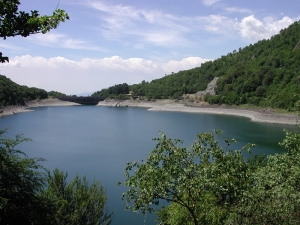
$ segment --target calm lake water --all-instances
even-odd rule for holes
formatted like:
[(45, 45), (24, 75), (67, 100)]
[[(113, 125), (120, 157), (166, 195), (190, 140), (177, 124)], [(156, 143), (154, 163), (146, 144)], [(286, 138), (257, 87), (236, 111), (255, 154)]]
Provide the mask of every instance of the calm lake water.
[[(218, 142), (223, 145), (223, 140), (235, 138), (238, 143), (231, 149), (239, 149), (248, 143), (255, 143), (257, 147), (251, 151), (255, 154), (270, 154), (281, 153), (285, 151), (278, 144), (284, 137), (283, 128), (293, 129), (293, 126), (259, 123), (251, 122), (249, 118), (220, 115), (215, 115), (169, 112), (160, 112), (148, 111), (143, 108), (126, 108), (83, 106), (73, 106), (71, 107), (47, 107), (35, 108), (34, 112), (22, 113), (11, 116), (0, 118), (0, 130), (10, 126), (7, 136), (23, 133), (25, 137), (32, 138), (32, 142), (23, 143), (17, 147), (25, 152), (30, 157), (41, 157), (47, 160), (43, 165), (48, 169), (52, 170), (57, 167), (61, 170), (67, 171), (71, 180), (77, 174), (82, 175), (86, 174), (89, 180), (99, 179), (107, 189), (108, 201), (107, 207), (109, 211), (115, 211), (112, 225), (137, 225), (144, 224), (144, 217), (124, 210), (125, 206), (121, 199), (121, 195), (126, 189), (122, 186), (117, 186), (117, 181), (124, 181), (124, 170), (127, 162), (145, 159), (155, 146), (154, 137), (159, 137), (159, 131), (163, 131), (167, 136), (184, 140), (184, 145), (188, 146), (195, 139), (198, 133), (211, 131), (215, 129), (225, 130)], [(147, 215), (146, 225), (154, 225), (155, 215)]]

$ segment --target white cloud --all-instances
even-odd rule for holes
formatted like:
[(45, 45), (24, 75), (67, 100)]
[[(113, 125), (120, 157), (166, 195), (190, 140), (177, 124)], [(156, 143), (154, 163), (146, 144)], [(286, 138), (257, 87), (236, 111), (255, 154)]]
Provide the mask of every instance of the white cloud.
[(165, 63), (162, 64), (162, 67), (165, 72), (165, 73), (169, 74), (172, 72), (177, 72), (181, 70), (185, 70), (201, 66), (201, 63), (203, 63), (210, 60), (206, 59), (205, 59), (198, 57), (187, 57), (189, 58), (185, 58), (180, 61), (170, 60), (169, 62)]
[(226, 34), (234, 32), (237, 28), (237, 21), (234, 17), (234, 19), (224, 16), (218, 15), (211, 15), (205, 19), (206, 21), (205, 29), (209, 31), (215, 32), (218, 33), (224, 33)]
[(214, 4), (219, 1), (222, 1), (220, 0), (202, 0), (202, 3), (207, 6), (213, 5)]
[(109, 58), (97, 59), (95, 59), (85, 58), (80, 61), (76, 62), (76, 66), (77, 64), (80, 68), (91, 69), (89, 68), (102, 69), (107, 69), (113, 71), (122, 71), (133, 72), (142, 71), (145, 73), (149, 73), (156, 69), (158, 67), (157, 66), (154, 62), (140, 58), (134, 58), (124, 59), (118, 56), (113, 56)]
[(136, 44), (135, 43), (134, 48), (142, 50), (145, 48), (145, 44)]
[(113, 56), (109, 58), (97, 59), (84, 58), (78, 61), (70, 60), (60, 56), (47, 59), (43, 57), (33, 57), (29, 55), (18, 57), (14, 57), (11, 61), (11, 63), (0, 64), (1, 67), (8, 68), (16, 67), (15, 62), (18, 62), (18, 67), (35, 67), (33, 68), (40, 67), (44, 67), (59, 68), (63, 66), (68, 68), (87, 69), (96, 68), (100, 69), (104, 68), (108, 68), (111, 70), (133, 71), (137, 71), (141, 70), (144, 72), (150, 72), (158, 66), (154, 62), (140, 58), (134, 58), (124, 59), (118, 56)]
[(38, 34), (27, 37), (29, 41), (33, 42), (38, 45), (56, 48), (60, 48), (75, 49), (79, 50), (79, 49), (96, 51), (103, 50), (100, 47), (92, 45), (86, 41), (75, 39), (70, 38), (66, 35), (55, 32), (51, 32), (51, 33), (42, 34)]
[(226, 7), (225, 10), (232, 13), (244, 13), (251, 14), (252, 11), (248, 9), (236, 7)]
[(293, 19), (285, 16), (281, 19), (277, 20), (271, 17), (266, 17), (261, 20), (257, 19), (254, 15), (248, 16), (243, 18), (239, 21), (238, 19), (220, 15), (211, 15), (204, 18), (199, 18), (199, 23), (205, 20), (205, 29), (209, 31), (214, 33), (231, 34), (238, 33), (242, 38), (249, 39), (256, 41), (263, 39), (267, 39), (274, 35), (278, 34), (280, 30), (285, 28), (298, 19), (296, 18)]
[(105, 29), (100, 29), (100, 34), (107, 39), (112, 40), (121, 40), (125, 37), (135, 37), (141, 41), (157, 45), (172, 46), (185, 45), (186, 40), (182, 37), (192, 30), (185, 23), (190, 18), (182, 18), (161, 11), (138, 9), (131, 6), (105, 4), (100, 1), (88, 1), (84, 4), (102, 13), (96, 15), (101, 18), (101, 26)]
[(254, 15), (253, 15), (243, 18), (239, 24), (239, 31), (242, 37), (245, 38), (256, 40), (267, 39), (271, 37), (273, 35), (279, 33), (280, 30), (287, 27), (294, 22), (294, 20), (288, 17), (284, 17), (280, 20), (276, 20), (270, 17), (266, 17), (261, 21), (255, 18)]
[(118, 5), (112, 5), (104, 4), (103, 2), (99, 1), (90, 0), (84, 3), (85, 5), (86, 3), (91, 7), (100, 11), (101, 11), (105, 12), (109, 14), (113, 14), (117, 16), (132, 17), (136, 17), (138, 13), (139, 12), (132, 7), (130, 6), (124, 6), (120, 4)]
[[(206, 35), (209, 40), (211, 33), (232, 35), (238, 35), (243, 38), (257, 40), (270, 37), (289, 25), (296, 20), (288, 17), (283, 17), (280, 21), (270, 17), (259, 20), (252, 15), (241, 19), (220, 14), (213, 14), (206, 16), (181, 16), (172, 14), (162, 11), (136, 8), (132, 6), (118, 4), (118, 5), (109, 4), (102, 1), (88, 0), (85, 5), (98, 11), (97, 18), (100, 22), (100, 35), (109, 40), (122, 41), (126, 39), (135, 40), (134, 44), (129, 42), (134, 48), (142, 46), (135, 43), (145, 43), (149, 49), (151, 46), (174, 47), (190, 47), (196, 44), (195, 40), (199, 37), (203, 36), (203, 32), (208, 31), (211, 32)], [(233, 7), (224, 7), (226, 12), (236, 13), (237, 12), (250, 15), (251, 11), (245, 8)], [(214, 4), (221, 0), (202, 0), (202, 3), (209, 6)]]
[(77, 61), (68, 59), (63, 57), (54, 57), (49, 59), (42, 57), (33, 57), (29, 55), (11, 58), (10, 63), (0, 64), (1, 73), (21, 85), (26, 85), (30, 87), (35, 87), (42, 88), (48, 91), (53, 90), (62, 92), (68, 94), (72, 94), (97, 91), (110, 86), (121, 83), (125, 83), (132, 84), (139, 83), (143, 80), (150, 81), (164, 76), (164, 74), (197, 67), (207, 60), (197, 57), (191, 57), (185, 58), (179, 61), (172, 60), (168, 62), (162, 63), (152, 61), (140, 58), (132, 58), (124, 59), (118, 56), (113, 56), (109, 58), (96, 59), (86, 58)]
[(150, 32), (144, 35), (144, 40), (155, 44), (157, 45), (166, 46), (183, 46), (186, 44), (187, 40), (186, 40), (182, 37), (175, 31), (175, 32), (171, 30), (164, 30), (160, 31), (156, 31)]
[(52, 32), (48, 32), (50, 33), (42, 34), (38, 34), (29, 36), (28, 39), (33, 41), (37, 42), (42, 45), (47, 45), (59, 43), (61, 39), (66, 37), (66, 35)]
[(8, 49), (9, 50), (14, 50), (12, 51), (17, 50), (24, 50), (24, 48), (14, 45), (16, 44), (4, 43), (0, 43), (0, 48)]
[(92, 59), (86, 58), (79, 61), (75, 61), (60, 57), (56, 57), (48, 59), (41, 57), (33, 57), (26, 55), (28, 56), (16, 57), (11, 59), (11, 63), (0, 65), (1, 73), (12, 79), (14, 81), (22, 85), (33, 86), (46, 89), (47, 91), (54, 90), (60, 91), (69, 94), (74, 94), (87, 91), (96, 91), (109, 86), (119, 83), (127, 82), (128, 83), (138, 83), (143, 80), (147, 80), (157, 78), (163, 74), (163, 73), (154, 62), (138, 58), (123, 59), (117, 55), (109, 58), (97, 59)]

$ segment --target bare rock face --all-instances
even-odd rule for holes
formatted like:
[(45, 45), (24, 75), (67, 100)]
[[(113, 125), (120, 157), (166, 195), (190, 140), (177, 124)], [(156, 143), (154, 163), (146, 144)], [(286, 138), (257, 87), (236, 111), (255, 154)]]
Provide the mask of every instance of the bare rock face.
[(295, 47), (294, 46), (293, 51), (298, 49), (300, 46), (300, 40), (299, 40)]
[(220, 77), (215, 77), (208, 85), (205, 91), (200, 91), (196, 93), (196, 96), (202, 96), (207, 94), (214, 95), (215, 95), (215, 88), (217, 84), (217, 82), (219, 78)]

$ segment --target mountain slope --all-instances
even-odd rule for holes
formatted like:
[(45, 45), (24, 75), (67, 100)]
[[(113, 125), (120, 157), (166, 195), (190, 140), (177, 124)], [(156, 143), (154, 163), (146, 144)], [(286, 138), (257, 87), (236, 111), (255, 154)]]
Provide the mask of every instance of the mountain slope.
[(281, 31), (280, 34), (274, 36), (269, 40), (263, 40), (253, 45), (248, 46), (238, 52), (228, 55), (223, 59), (216, 60), (214, 63), (225, 63), (229, 65), (224, 74), (218, 82), (217, 92), (218, 96), (207, 96), (206, 100), (210, 103), (243, 104), (248, 103), (256, 105), (293, 110), (294, 104), (299, 100), (300, 86), (300, 50), (299, 46), (300, 38), (300, 22), (296, 22), (288, 28)]
[[(300, 85), (300, 23), (296, 22), (268, 40), (262, 40), (243, 48), (234, 51), (213, 61), (206, 62), (199, 67), (192, 69), (178, 72), (150, 82), (143, 81), (139, 84), (130, 85), (128, 91), (121, 94), (126, 94), (130, 91), (137, 96), (142, 96), (159, 99), (164, 98), (179, 98), (184, 94), (192, 94), (206, 89), (208, 83), (215, 77), (220, 77), (217, 84), (216, 96), (205, 95), (205, 100), (212, 104), (251, 104), (266, 107), (281, 108), (293, 110), (295, 102), (299, 101)], [(121, 93), (113, 90), (117, 90), (112, 87), (108, 89), (103, 89), (93, 94), (93, 96), (114, 96)]]

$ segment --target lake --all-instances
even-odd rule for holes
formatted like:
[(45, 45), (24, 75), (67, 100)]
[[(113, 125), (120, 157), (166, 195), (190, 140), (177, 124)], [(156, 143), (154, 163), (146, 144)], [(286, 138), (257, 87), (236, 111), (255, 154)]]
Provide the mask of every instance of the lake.
[[(155, 146), (154, 137), (159, 137), (159, 131), (163, 131), (168, 137), (177, 138), (184, 140), (184, 145), (188, 146), (196, 138), (198, 133), (212, 131), (217, 128), (225, 131), (218, 140), (223, 147), (223, 140), (235, 138), (238, 143), (231, 149), (239, 149), (248, 143), (254, 143), (258, 146), (251, 151), (255, 154), (272, 154), (286, 152), (278, 144), (285, 136), (283, 128), (292, 129), (293, 126), (250, 122), (248, 118), (223, 115), (198, 114), (173, 112), (152, 111), (142, 108), (107, 107), (85, 106), (70, 106), (68, 107), (48, 107), (34, 108), (34, 112), (22, 113), (0, 118), (0, 130), (10, 126), (7, 136), (23, 133), (25, 137), (31, 138), (33, 141), (20, 144), (17, 148), (23, 151), (30, 157), (41, 157), (47, 160), (43, 165), (48, 169), (52, 170), (57, 167), (61, 170), (67, 171), (71, 180), (77, 174), (82, 175), (86, 174), (89, 180), (99, 179), (107, 190), (108, 200), (107, 208), (109, 212), (114, 211), (113, 225), (133, 225), (144, 224), (144, 219), (141, 214), (135, 214), (129, 211), (124, 211), (125, 205), (121, 199), (121, 195), (126, 189), (122, 186), (117, 186), (118, 181), (124, 181), (125, 162), (145, 159)], [(154, 225), (155, 215), (147, 215), (146, 225)]]

